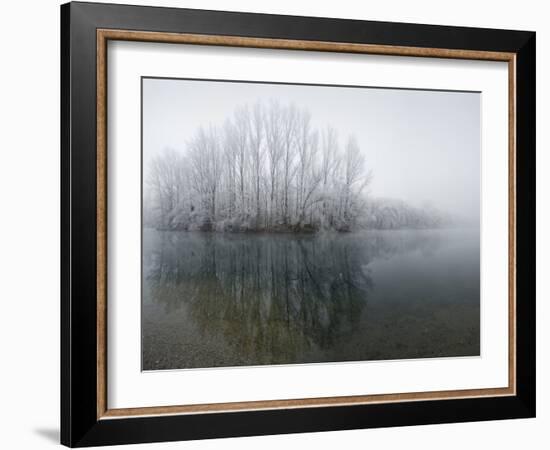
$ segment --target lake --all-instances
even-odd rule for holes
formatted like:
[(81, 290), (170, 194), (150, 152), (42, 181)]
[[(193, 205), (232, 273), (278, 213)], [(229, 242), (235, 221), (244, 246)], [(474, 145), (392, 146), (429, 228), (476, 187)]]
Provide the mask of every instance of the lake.
[(353, 233), (277, 234), (184, 232), (143, 229), (142, 280), (142, 369), (149, 370), (238, 366), (468, 356), (480, 355), (480, 277), (479, 234), (477, 229), (364, 231)]

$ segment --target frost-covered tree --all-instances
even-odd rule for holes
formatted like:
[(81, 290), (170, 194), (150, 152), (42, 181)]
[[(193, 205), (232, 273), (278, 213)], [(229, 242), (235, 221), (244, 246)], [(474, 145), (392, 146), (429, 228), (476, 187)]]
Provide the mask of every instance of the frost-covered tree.
[(371, 176), (357, 142), (352, 136), (348, 139), (342, 151), (336, 131), (329, 126), (321, 131), (315, 128), (310, 112), (292, 105), (272, 101), (238, 107), (222, 126), (201, 127), (190, 137), (180, 153), (168, 149), (152, 159), (148, 164), (146, 213), (149, 220), (159, 228), (240, 231), (295, 231), (327, 229), (348, 230), (355, 226), (358, 217), (365, 213), (365, 193)]

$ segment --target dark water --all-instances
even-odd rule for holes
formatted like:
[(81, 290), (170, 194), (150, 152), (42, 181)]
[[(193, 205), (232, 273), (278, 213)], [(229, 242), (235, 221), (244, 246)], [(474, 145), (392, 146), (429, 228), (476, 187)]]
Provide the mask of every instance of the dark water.
[(472, 230), (374, 231), (349, 234), (304, 235), (231, 234), (191, 232), (162, 232), (146, 229), (143, 236), (142, 337), (143, 370), (274, 364), (465, 356), (480, 355), (479, 234)]

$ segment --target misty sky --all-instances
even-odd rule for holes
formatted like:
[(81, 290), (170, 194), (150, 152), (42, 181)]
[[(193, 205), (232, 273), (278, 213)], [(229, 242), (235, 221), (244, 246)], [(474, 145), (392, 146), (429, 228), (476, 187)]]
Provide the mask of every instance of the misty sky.
[(475, 93), (293, 85), (154, 79), (145, 78), (143, 82), (143, 155), (145, 172), (150, 158), (168, 147), (183, 152), (189, 139), (201, 125), (223, 125), (225, 119), (231, 116), (236, 106), (274, 99), (283, 104), (293, 103), (300, 108), (306, 108), (311, 112), (312, 125), (320, 131), (327, 123), (337, 130), (342, 148), (349, 134), (354, 134), (374, 176), (368, 191), (372, 196), (401, 199), (418, 206), (430, 205), (465, 218), (479, 218), (480, 196), (480, 93)]

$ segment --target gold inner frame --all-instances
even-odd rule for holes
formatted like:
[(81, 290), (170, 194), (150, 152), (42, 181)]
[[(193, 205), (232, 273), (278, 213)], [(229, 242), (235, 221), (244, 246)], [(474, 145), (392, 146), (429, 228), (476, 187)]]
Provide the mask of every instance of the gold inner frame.
[[(97, 419), (109, 419), (132, 416), (209, 413), (256, 410), (335, 406), (412, 401), (454, 399), (480, 397), (513, 396), (516, 392), (516, 168), (515, 162), (516, 154), (515, 140), (516, 120), (516, 53), (434, 48), (427, 48), (334, 42), (292, 40), (213, 35), (169, 33), (107, 29), (97, 29), (97, 227)], [(294, 399), (202, 404), (109, 409), (107, 402), (107, 183), (107, 45), (108, 40), (113, 40), (241, 47), (370, 54), (401, 56), (499, 61), (508, 63), (509, 84), (508, 165), (509, 228), (508, 232), (509, 264), (508, 309), (509, 347), (508, 387), (498, 388), (438, 391)]]

